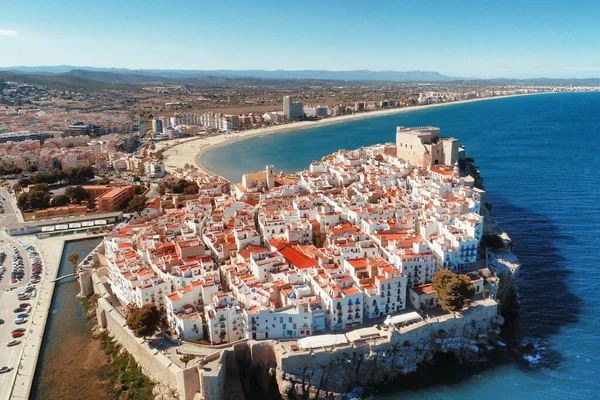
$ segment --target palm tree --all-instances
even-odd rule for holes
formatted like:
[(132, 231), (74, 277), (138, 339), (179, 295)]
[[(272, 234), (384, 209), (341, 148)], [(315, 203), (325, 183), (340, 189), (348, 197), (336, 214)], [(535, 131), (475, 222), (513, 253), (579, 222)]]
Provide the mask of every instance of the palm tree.
[(73, 273), (76, 274), (77, 272), (77, 268), (80, 257), (79, 254), (75, 253), (71, 253), (68, 257), (68, 261), (72, 264), (73, 268)]

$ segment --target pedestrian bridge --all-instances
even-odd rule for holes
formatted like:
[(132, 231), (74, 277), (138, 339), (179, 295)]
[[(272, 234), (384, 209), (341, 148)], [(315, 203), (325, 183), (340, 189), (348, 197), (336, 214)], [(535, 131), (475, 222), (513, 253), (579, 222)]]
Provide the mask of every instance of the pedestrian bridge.
[(78, 274), (72, 273), (70, 274), (64, 275), (53, 280), (52, 282), (57, 282), (70, 277), (78, 276)]

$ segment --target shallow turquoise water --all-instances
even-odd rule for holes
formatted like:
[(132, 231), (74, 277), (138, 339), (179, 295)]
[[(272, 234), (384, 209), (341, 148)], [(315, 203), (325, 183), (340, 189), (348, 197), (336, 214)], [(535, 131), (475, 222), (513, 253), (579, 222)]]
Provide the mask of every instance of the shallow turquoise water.
[[(600, 93), (565, 93), (502, 99), (449, 106), (255, 138), (212, 150), (201, 161), (218, 173), (235, 181), (240, 181), (241, 174), (263, 169), (266, 164), (274, 164), (277, 171), (291, 172), (307, 168), (310, 162), (339, 149), (394, 141), (396, 125), (417, 126), (432, 125), (441, 127), (442, 135), (458, 137), (481, 168), (489, 200), (494, 204), (494, 214), (512, 237), (523, 266), (518, 284), (520, 288), (521, 315), (507, 330), (510, 351), (486, 365), (458, 368), (446, 365), (385, 388), (375, 397), (379, 399), (414, 398), (449, 399), (591, 399), (600, 398), (600, 289), (600, 249), (598, 245), (600, 234), (600, 214), (597, 209), (600, 198), (600, 140)], [(542, 358), (537, 365), (531, 365), (511, 352), (522, 340), (533, 340), (541, 350)]]

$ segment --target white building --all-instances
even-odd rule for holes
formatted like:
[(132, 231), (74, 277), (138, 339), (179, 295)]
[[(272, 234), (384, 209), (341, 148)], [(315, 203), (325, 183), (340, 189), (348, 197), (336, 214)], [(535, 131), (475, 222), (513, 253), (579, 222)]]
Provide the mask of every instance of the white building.
[(244, 314), (246, 335), (247, 339), (274, 339), (295, 338), (309, 336), (312, 331), (312, 313), (306, 308), (302, 306), (294, 306), (292, 305), (273, 310), (265, 308), (254, 307), (244, 310)]
[(283, 113), (287, 119), (296, 119), (301, 117), (304, 115), (303, 104), (301, 103), (294, 103), (290, 96), (285, 96), (283, 99)]
[(164, 162), (160, 161), (145, 161), (144, 166), (145, 175), (150, 178), (159, 178), (163, 177), (166, 173), (165, 169)]
[(214, 294), (212, 303), (205, 305), (204, 312), (209, 339), (214, 344), (219, 344), (229, 342), (234, 342), (244, 338), (244, 321), (242, 311), (237, 300), (236, 301), (230, 293), (219, 292)]

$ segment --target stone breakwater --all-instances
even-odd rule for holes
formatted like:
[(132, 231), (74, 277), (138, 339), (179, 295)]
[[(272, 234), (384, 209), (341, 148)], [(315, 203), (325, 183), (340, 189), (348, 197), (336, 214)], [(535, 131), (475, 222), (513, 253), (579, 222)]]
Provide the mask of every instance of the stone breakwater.
[(276, 379), (280, 393), (284, 398), (295, 399), (334, 399), (358, 386), (366, 387), (393, 381), (399, 377), (414, 372), (420, 364), (431, 360), (437, 352), (454, 353), (460, 360), (471, 361), (483, 360), (488, 349), (497, 343), (503, 318), (497, 314), (499, 304), (489, 299), (476, 302), (469, 310), (461, 314), (448, 315), (422, 322), (400, 329), (382, 329), (380, 338), (353, 342), (343, 346), (334, 346), (306, 351), (295, 350), (289, 343), (272, 341), (249, 342), (253, 368), (263, 373), (258, 378), (268, 382), (270, 374)]

